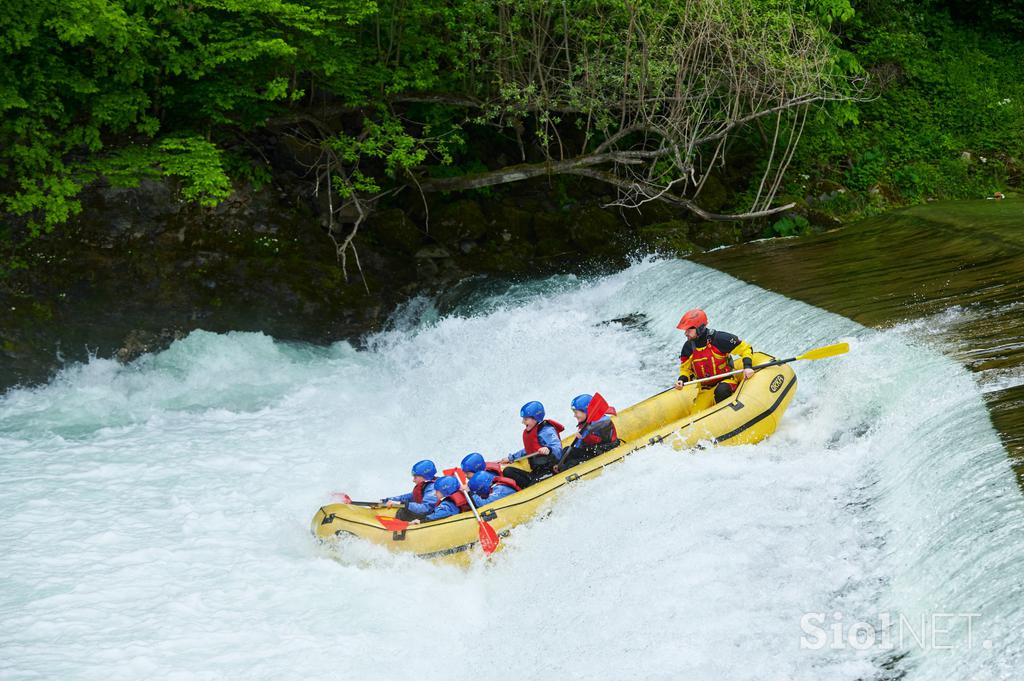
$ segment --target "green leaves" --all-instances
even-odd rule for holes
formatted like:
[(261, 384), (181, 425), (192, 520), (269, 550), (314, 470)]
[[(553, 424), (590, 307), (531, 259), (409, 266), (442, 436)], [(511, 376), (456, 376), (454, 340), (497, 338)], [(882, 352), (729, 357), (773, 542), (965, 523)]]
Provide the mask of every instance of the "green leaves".
[(782, 237), (788, 237), (795, 236), (806, 233), (810, 228), (810, 223), (806, 218), (797, 214), (785, 216), (775, 222), (765, 229), (764, 235), (767, 237), (777, 236)]
[[(369, 194), (380, 192), (384, 178), (394, 179), (424, 163), (429, 158), (433, 158), (441, 165), (449, 165), (453, 162), (452, 149), (461, 146), (462, 140), (455, 125), (442, 126), (445, 132), (438, 136), (431, 135), (432, 129), (431, 125), (423, 125), (421, 135), (415, 135), (408, 131), (401, 120), (383, 110), (376, 119), (365, 118), (359, 135), (339, 134), (331, 138), (328, 143), (340, 161), (350, 168), (346, 175), (335, 174), (333, 180), (335, 188), (343, 198), (349, 198), (354, 191)], [(377, 172), (365, 169), (374, 168)]]
[(220, 150), (213, 144), (197, 136), (174, 136), (162, 140), (155, 146), (158, 153), (156, 159), (163, 175), (180, 178), (182, 195), (185, 200), (197, 202), (204, 206), (211, 207), (216, 205), (231, 193), (230, 181), (224, 171)]
[(807, 0), (807, 8), (813, 15), (824, 21), (828, 24), (846, 22), (854, 17), (855, 11), (850, 0)]
[(0, 7), (0, 60), (5, 66), (0, 75), (0, 210), (29, 218), (34, 233), (51, 230), (79, 210), (74, 198), (85, 184), (101, 177), (135, 181), (155, 172), (181, 179), (183, 198), (211, 206), (229, 193), (230, 185), (214, 142), (189, 130), (211, 131), (215, 126), (256, 127), (304, 95), (296, 80), (302, 69), (305, 82), (326, 72), (319, 63), (328, 63), (331, 70), (356, 73), (362, 56), (344, 51), (358, 33), (353, 27), (375, 13), (376, 3), (365, 0), (312, 0), (303, 3), (278, 0), (194, 0), (186, 4), (167, 0), (11, 0)]
[[(819, 118), (807, 130), (796, 163), (798, 172), (827, 181), (840, 181), (871, 202), (900, 205), (935, 198), (980, 197), (1005, 188), (1019, 172), (1024, 154), (1024, 44), (987, 26), (981, 29), (962, 20), (977, 9), (972, 3), (940, 3), (929, 0), (881, 0), (870, 5), (871, 12), (856, 19), (850, 46), (876, 85), (874, 98), (831, 108), (829, 117)], [(1009, 3), (994, 2), (989, 5), (1009, 12)]]
[[(487, 154), (501, 146), (512, 155), (570, 156), (609, 140), (632, 120), (660, 121), (659, 140), (702, 126), (713, 129), (744, 113), (730, 108), (743, 99), (773, 101), (820, 79), (841, 95), (843, 79), (866, 74), (894, 85), (871, 102), (831, 104), (824, 114), (810, 117), (795, 163), (865, 190), (881, 182), (924, 197), (955, 169), (966, 177), (994, 177), (998, 154), (1020, 158), (1024, 136), (1024, 56), (1018, 43), (957, 26), (939, 0), (878, 0), (855, 7), (850, 0), (654, 0), (635, 4), (611, 0), (452, 0), (445, 2), (377, 0), (7, 0), (0, 13), (0, 210), (29, 218), (35, 232), (51, 230), (78, 210), (77, 192), (100, 177), (121, 184), (161, 175), (178, 179), (184, 199), (209, 207), (229, 195), (231, 174), (251, 180), (266, 171), (240, 159), (239, 135), (322, 109), (332, 111), (314, 143), (327, 145), (346, 167), (330, 169), (340, 192), (375, 193), (405, 180), (409, 171), (439, 178), (453, 169), (494, 166)], [(1015, 31), (1024, 17), (1009, 0), (956, 1), (950, 11), (980, 22), (986, 12)], [(621, 138), (622, 149), (654, 143), (644, 132)], [(671, 176), (673, 158), (649, 164), (655, 178)], [(993, 160), (958, 162), (964, 151)], [(695, 126), (665, 124), (682, 113)], [(709, 66), (680, 71), (700, 58)], [(714, 64), (736, 66), (731, 77)]]

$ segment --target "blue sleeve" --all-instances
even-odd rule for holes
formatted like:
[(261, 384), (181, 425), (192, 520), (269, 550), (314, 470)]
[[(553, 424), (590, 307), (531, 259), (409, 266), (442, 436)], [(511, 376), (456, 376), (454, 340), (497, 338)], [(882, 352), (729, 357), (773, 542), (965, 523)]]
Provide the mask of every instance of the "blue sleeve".
[(554, 427), (548, 426), (540, 431), (538, 435), (538, 439), (541, 445), (549, 448), (550, 454), (558, 458), (561, 458), (562, 448), (561, 443), (557, 432)]
[(489, 502), (493, 502), (512, 494), (516, 491), (512, 488), (503, 484), (493, 485), (488, 501)]
[(508, 455), (507, 457), (510, 462), (517, 460), (525, 456), (526, 453), (524, 448), (513, 453)]
[(404, 494), (398, 495), (385, 498), (385, 502), (392, 500), (400, 502), (408, 502), (412, 500), (412, 493), (406, 493)]
[(475, 493), (471, 493), (471, 499), (474, 505), (478, 508), (485, 505), (494, 499), (490, 498), (486, 499), (480, 497)]
[(479, 507), (494, 502), (512, 494), (516, 491), (512, 488), (503, 484), (497, 484), (492, 487), (488, 498), (484, 499), (475, 494), (472, 495), (472, 499), (474, 504)]
[(422, 520), (427, 521), (431, 521), (455, 515), (459, 513), (458, 507), (451, 501), (446, 499)]
[(418, 515), (425, 515), (434, 511), (437, 505), (438, 497), (431, 487), (424, 494), (422, 503), (411, 502), (406, 502), (406, 506), (411, 513)]

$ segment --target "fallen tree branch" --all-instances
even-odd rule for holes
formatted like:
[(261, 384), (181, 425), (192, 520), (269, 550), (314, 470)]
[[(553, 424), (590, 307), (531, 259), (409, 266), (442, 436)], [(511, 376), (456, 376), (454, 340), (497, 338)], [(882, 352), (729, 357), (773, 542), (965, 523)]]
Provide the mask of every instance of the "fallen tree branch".
[(641, 163), (643, 160), (628, 152), (593, 154), (562, 161), (547, 161), (531, 164), (520, 164), (458, 177), (425, 179), (419, 183), (421, 190), (426, 192), (449, 191), (459, 191), (474, 189), (520, 181), (542, 176), (564, 174), (574, 169), (612, 162), (627, 164), (634, 163)]
[[(735, 214), (723, 214), (713, 213), (705, 210), (691, 200), (659, 189), (657, 195), (649, 196), (647, 200), (658, 200), (679, 205), (684, 207), (703, 219), (710, 221), (737, 221), (755, 219), (767, 217), (792, 209), (796, 203), (791, 203), (771, 209)], [(645, 188), (634, 182), (630, 182), (610, 173), (587, 168), (581, 168), (569, 172), (571, 174), (591, 178), (617, 187), (628, 192), (645, 194)], [(629, 205), (618, 202), (614, 202), (606, 205), (623, 205), (627, 207), (637, 207), (647, 201), (642, 201), (634, 205)]]

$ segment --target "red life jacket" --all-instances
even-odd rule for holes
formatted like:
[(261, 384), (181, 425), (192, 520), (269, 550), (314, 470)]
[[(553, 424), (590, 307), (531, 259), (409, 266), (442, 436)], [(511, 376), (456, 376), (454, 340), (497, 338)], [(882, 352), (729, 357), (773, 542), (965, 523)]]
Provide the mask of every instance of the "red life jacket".
[(598, 421), (593, 424), (588, 424), (589, 430), (588, 434), (581, 439), (585, 445), (594, 445), (610, 443), (617, 440), (617, 432), (611, 419), (605, 422)]
[(412, 494), (412, 498), (414, 502), (419, 503), (423, 503), (424, 489), (428, 483), (433, 481), (424, 481), (426, 482), (417, 483), (414, 487)]
[(493, 479), (492, 483), (492, 487), (497, 484), (505, 485), (512, 488), (516, 491), (521, 491), (519, 486), (513, 479), (502, 476), (498, 476)]
[(470, 510), (469, 504), (463, 492), (460, 490), (447, 497), (443, 498), (439, 498), (435, 508), (441, 504), (446, 499), (451, 500), (458, 508), (460, 512), (465, 512)]
[[(697, 378), (703, 378), (727, 372), (732, 370), (728, 354), (723, 353), (715, 347), (709, 338), (707, 344), (701, 348), (694, 348), (691, 355), (693, 371)], [(705, 382), (703, 386), (710, 386), (715, 385), (723, 379)]]
[(502, 468), (500, 464), (496, 462), (485, 462), (485, 471), (492, 472), (497, 476), (500, 476), (502, 473)]
[(539, 450), (541, 446), (539, 440), (539, 431), (546, 425), (552, 426), (559, 434), (564, 430), (564, 426), (552, 420), (546, 420), (539, 423), (531, 430), (524, 430), (522, 435), (525, 454), (529, 455)]

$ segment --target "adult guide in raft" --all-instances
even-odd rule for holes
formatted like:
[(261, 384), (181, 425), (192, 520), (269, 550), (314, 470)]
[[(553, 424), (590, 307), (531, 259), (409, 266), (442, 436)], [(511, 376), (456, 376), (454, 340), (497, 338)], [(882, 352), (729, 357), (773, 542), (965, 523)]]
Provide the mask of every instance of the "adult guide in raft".
[(732, 367), (730, 355), (741, 357), (743, 365), (742, 377), (749, 380), (754, 373), (751, 345), (733, 334), (708, 328), (708, 316), (703, 310), (697, 308), (686, 311), (676, 328), (683, 330), (687, 338), (680, 352), (679, 376), (675, 385), (676, 389), (681, 389), (689, 382), (699, 378), (702, 382), (701, 389), (713, 389), (716, 404), (729, 398), (739, 386), (739, 377), (735, 374), (720, 378), (715, 377), (728, 372)]

